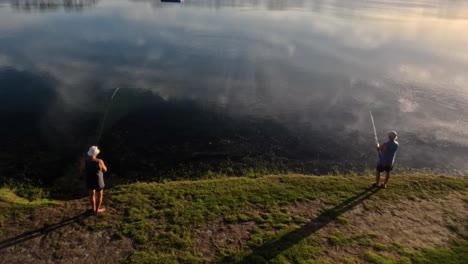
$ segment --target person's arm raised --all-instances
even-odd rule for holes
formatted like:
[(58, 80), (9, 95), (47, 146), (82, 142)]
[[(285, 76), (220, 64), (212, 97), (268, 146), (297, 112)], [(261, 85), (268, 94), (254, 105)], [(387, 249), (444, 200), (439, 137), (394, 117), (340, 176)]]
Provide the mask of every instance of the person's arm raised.
[(99, 164), (101, 168), (103, 171), (103, 172), (107, 172), (107, 168), (106, 165), (105, 165), (103, 160), (99, 160)]

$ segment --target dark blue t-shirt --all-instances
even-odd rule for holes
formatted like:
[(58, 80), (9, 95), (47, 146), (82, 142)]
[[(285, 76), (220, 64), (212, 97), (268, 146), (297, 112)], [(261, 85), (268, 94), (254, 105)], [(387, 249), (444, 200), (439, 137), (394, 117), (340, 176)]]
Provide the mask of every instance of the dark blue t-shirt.
[(380, 153), (380, 158), (379, 163), (383, 165), (388, 165), (393, 166), (393, 165), (398, 147), (399, 146), (398, 142), (389, 140), (391, 141), (386, 142), (386, 147)]

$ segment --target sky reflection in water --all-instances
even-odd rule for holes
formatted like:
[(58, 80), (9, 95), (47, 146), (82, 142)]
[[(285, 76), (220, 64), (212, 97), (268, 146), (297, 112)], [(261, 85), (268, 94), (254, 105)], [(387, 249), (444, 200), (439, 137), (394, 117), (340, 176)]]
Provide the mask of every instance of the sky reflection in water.
[[(166, 100), (183, 98), (218, 105), (234, 116), (272, 119), (301, 134), (312, 137), (322, 134), (331, 139), (350, 134), (356, 135), (356, 146), (371, 146), (373, 141), (369, 110), (373, 110), (381, 141), (386, 130), (395, 129), (400, 132), (402, 145), (400, 162), (409, 167), (423, 161), (423, 165), (450, 166), (461, 169), (468, 169), (464, 161), (468, 152), (468, 33), (468, 4), (463, 1), (420, 0), (409, 3), (400, 1), (311, 1), (307, 0), (235, 1), (185, 1), (182, 5), (157, 1), (65, 1), (2, 1), (0, 6), (0, 75), (13, 70), (54, 80), (53, 88), (62, 103), (58, 105), (50, 104), (46, 120), (58, 112), (88, 109), (102, 100), (93, 95), (94, 90), (112, 90), (118, 87), (151, 90)], [(0, 82), (0, 89), (14, 89), (5, 84)], [(355, 143), (349, 142), (344, 148), (351, 149)]]

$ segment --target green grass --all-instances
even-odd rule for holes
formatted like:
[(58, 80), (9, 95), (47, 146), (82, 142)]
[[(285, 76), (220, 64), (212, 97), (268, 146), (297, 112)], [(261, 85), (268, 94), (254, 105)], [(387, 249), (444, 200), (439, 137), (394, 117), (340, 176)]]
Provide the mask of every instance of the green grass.
[(4, 221), (6, 217), (11, 216), (15, 216), (23, 212), (28, 210), (47, 206), (55, 204), (58, 204), (58, 202), (43, 198), (41, 199), (28, 200), (28, 199), (18, 196), (16, 190), (10, 188), (4, 187), (0, 189), (0, 226), (3, 226)]
[(345, 236), (345, 235), (340, 232), (338, 232), (328, 238), (328, 243), (332, 246), (337, 247), (341, 246), (350, 245), (351, 244), (351, 240)]
[[(208, 262), (227, 263), (416, 263), (460, 263), (457, 259), (467, 259), (468, 236), (464, 228), (454, 224), (446, 227), (458, 237), (445, 247), (412, 251), (397, 243), (384, 244), (377, 234), (355, 234), (348, 231), (355, 224), (352, 219), (342, 214), (358, 206), (363, 206), (363, 214), (376, 212), (388, 204), (395, 204), (403, 200), (415, 201), (445, 198), (451, 192), (467, 193), (468, 178), (440, 177), (425, 175), (405, 175), (392, 177), (386, 190), (370, 189), (373, 178), (369, 176), (330, 176), (324, 177), (297, 175), (280, 175), (257, 177), (250, 177), (219, 178), (191, 181), (178, 181), (162, 183), (142, 182), (120, 185), (107, 191), (106, 206), (115, 209), (116, 213), (108, 214), (87, 226), (89, 232), (104, 230), (113, 234), (114, 239), (130, 238), (136, 250), (127, 260), (131, 263), (204, 263)], [(49, 205), (56, 202), (45, 199), (30, 200), (19, 197), (12, 189), (2, 188), (0, 192), (0, 207), (9, 209), (5, 215), (25, 209)], [(307, 208), (314, 212), (312, 217), (305, 212), (296, 210), (305, 203), (316, 204), (317, 208)], [(215, 235), (220, 232), (226, 235), (225, 241), (209, 240), (207, 234)], [(353, 252), (353, 255), (337, 257), (329, 255), (331, 251)], [(209, 248), (214, 256), (207, 257), (199, 247)], [(334, 226), (328, 234), (321, 234), (321, 227)], [(308, 229), (303, 225), (312, 221), (313, 225)], [(234, 235), (243, 232), (247, 234), (240, 238)]]
[(370, 263), (379, 264), (392, 264), (397, 262), (392, 258), (388, 256), (377, 254), (373, 252), (369, 251), (366, 251), (364, 255), (364, 259)]
[[(181, 262), (203, 261), (203, 257), (196, 253), (193, 241), (194, 235), (193, 231), (210, 223), (220, 221), (227, 225), (233, 225), (251, 222), (256, 226), (249, 239), (241, 247), (233, 248), (229, 246), (217, 248), (216, 258), (219, 262), (282, 263), (304, 263), (326, 261), (320, 258), (324, 247), (311, 237), (294, 237), (299, 224), (303, 223), (304, 218), (289, 212), (288, 207), (305, 201), (320, 200), (326, 206), (320, 209), (320, 220), (324, 222), (333, 221), (344, 228), (350, 220), (341, 215), (341, 210), (354, 205), (356, 195), (368, 192), (372, 177), (340, 177), (336, 176), (322, 177), (295, 175), (278, 175), (254, 178), (244, 177), (158, 183), (141, 182), (120, 186), (110, 192), (113, 206), (123, 213), (117, 226), (114, 230), (116, 237), (127, 237), (148, 250), (136, 253), (131, 260), (135, 262), (158, 262), (160, 258), (169, 263), (172, 261)], [(363, 203), (365, 210), (378, 210), (382, 203), (398, 201), (402, 199), (429, 199), (440, 198), (453, 191), (465, 191), (468, 186), (468, 178), (436, 177), (425, 175), (405, 175), (391, 178), (388, 189), (371, 194)], [(386, 256), (386, 252), (396, 252), (393, 247), (388, 247), (373, 240), (372, 234), (368, 237), (348, 237), (342, 233), (338, 232), (328, 238), (328, 245), (334, 247), (361, 247), (368, 250), (361, 258), (372, 263), (393, 263), (405, 261)], [(274, 250), (276, 240), (286, 244), (291, 242), (291, 246)], [(424, 258), (416, 254), (404, 257), (416, 261)], [(252, 247), (260, 247), (256, 252), (251, 252)], [(271, 244), (274, 248), (261, 248)], [(350, 258), (342, 262), (353, 262)]]

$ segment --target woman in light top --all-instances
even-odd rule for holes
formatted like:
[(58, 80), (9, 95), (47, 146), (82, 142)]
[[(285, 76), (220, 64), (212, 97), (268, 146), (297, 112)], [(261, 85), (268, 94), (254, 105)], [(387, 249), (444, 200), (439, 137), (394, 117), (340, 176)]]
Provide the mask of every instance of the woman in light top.
[(81, 174), (85, 173), (86, 179), (86, 184), (89, 191), (89, 196), (92, 209), (95, 214), (105, 212), (105, 208), (101, 207), (102, 202), (103, 198), (104, 178), (103, 179), (104, 173), (108, 170), (103, 160), (96, 158), (100, 151), (97, 146), (92, 146), (87, 153), (88, 157), (83, 160), (80, 168)]

